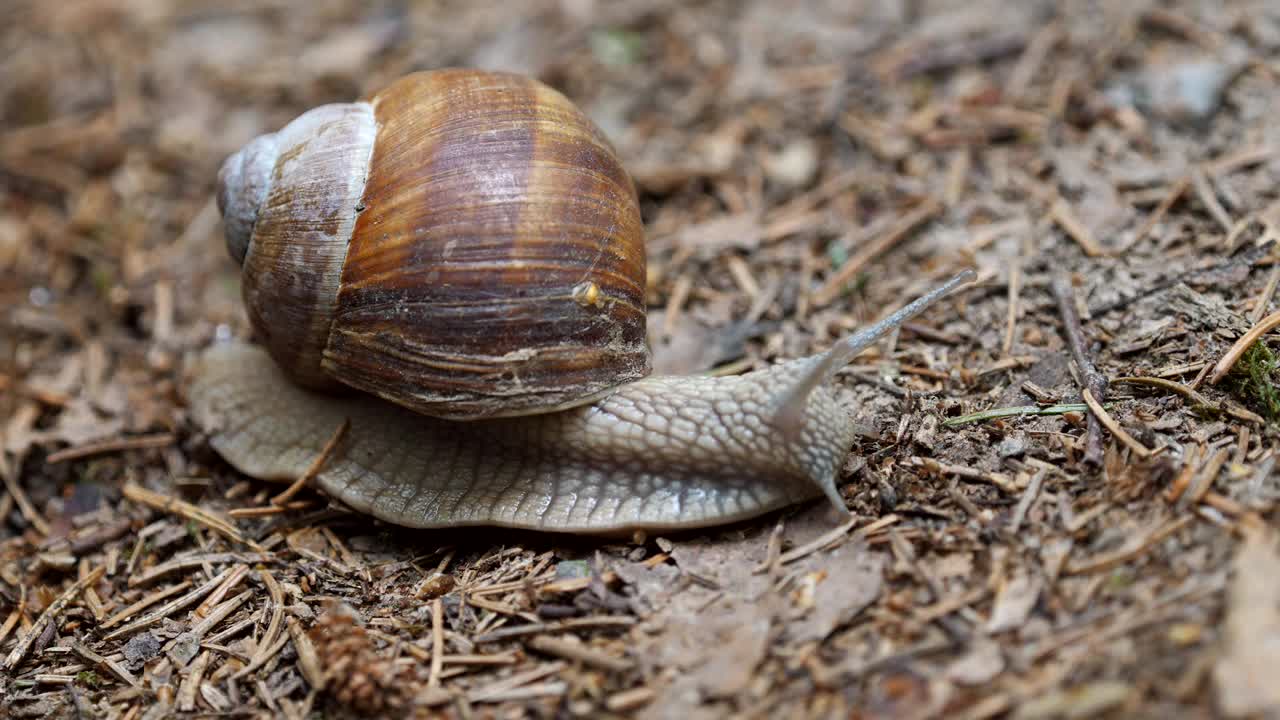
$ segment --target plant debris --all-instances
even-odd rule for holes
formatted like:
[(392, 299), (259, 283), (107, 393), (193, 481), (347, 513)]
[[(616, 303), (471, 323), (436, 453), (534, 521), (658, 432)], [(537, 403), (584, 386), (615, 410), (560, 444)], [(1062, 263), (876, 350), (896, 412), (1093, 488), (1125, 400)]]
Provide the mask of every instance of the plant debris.
[[(5, 717), (612, 717), (1271, 717), (1280, 707), (1268, 670), (1276, 667), (1280, 388), (1274, 337), (1280, 269), (1279, 7), (1267, 0), (1070, 4), (1043, 2), (563, 2), (287, 3), (15, 0), (0, 35), (0, 712)], [(333, 503), (303, 478), (277, 487), (246, 478), (222, 462), (190, 423), (184, 401), (186, 361), (213, 341), (251, 336), (213, 195), (218, 164), (242, 144), (317, 105), (360, 98), (412, 70), (450, 65), (512, 70), (537, 77), (573, 98), (607, 133), (635, 178), (647, 233), (651, 346), (663, 372), (732, 374), (816, 352), (957, 271), (975, 269), (979, 280), (858, 357), (834, 382), (857, 436), (839, 480), (847, 515), (815, 502), (726, 528), (629, 538), (583, 538), (489, 529), (413, 531), (387, 526)]]

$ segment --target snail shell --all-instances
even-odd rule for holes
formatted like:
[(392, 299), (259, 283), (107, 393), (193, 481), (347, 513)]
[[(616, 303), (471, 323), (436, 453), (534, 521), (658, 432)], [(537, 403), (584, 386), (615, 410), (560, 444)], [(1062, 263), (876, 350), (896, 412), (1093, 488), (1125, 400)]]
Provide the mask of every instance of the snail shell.
[(224, 163), (219, 173), (217, 200), (224, 217), (228, 250), (243, 265), (243, 295), (252, 325), (273, 359), (297, 384), (323, 390), (346, 385), (430, 415), (459, 419), (544, 412), (587, 402), (650, 372), (644, 300), (646, 276), (643, 230), (634, 186), (605, 136), (565, 96), (534, 80), (511, 74), (463, 70), (439, 70), (408, 75), (361, 102), (321, 106), (302, 115), (279, 131), (256, 138)]

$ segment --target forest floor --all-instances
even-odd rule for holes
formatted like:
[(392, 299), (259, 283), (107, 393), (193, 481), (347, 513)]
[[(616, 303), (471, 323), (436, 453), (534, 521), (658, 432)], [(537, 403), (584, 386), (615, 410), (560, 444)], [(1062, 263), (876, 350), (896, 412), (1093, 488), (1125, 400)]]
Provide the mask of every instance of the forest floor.
[[(515, 3), (300, 2), (16, 1), (0, 35), (0, 713), (7, 717), (324, 716), (419, 713), (461, 717), (832, 717), (895, 718), (1274, 717), (1280, 708), (1280, 551), (1275, 530), (1280, 489), (1280, 361), (1272, 334), (1280, 269), (1280, 7), (1269, 1), (1102, 2), (543, 0)], [(962, 268), (980, 279), (855, 360), (837, 387), (860, 432), (840, 479), (851, 520), (816, 502), (720, 530), (611, 541), (512, 531), (406, 531), (348, 512), (308, 489), (285, 508), (269, 502), (279, 488), (245, 478), (220, 461), (190, 422), (183, 403), (184, 363), (216, 338), (250, 336), (211, 192), (219, 162), (248, 139), (320, 103), (352, 100), (411, 70), (455, 65), (514, 70), (541, 78), (579, 102), (615, 142), (640, 189), (649, 242), (651, 336), (659, 372), (739, 371), (820, 350)]]

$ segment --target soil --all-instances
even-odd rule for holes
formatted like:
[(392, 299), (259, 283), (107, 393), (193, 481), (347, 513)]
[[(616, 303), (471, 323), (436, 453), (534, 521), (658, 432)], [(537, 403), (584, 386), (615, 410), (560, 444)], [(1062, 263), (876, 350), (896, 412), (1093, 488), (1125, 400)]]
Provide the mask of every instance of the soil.
[[(1276, 717), (1280, 708), (1280, 544), (1276, 539), (1280, 384), (1275, 335), (1280, 223), (1280, 6), (1267, 0), (1106, 2), (537, 0), (521, 3), (67, 1), (11, 0), (0, 36), (0, 712), (7, 717), (685, 717), (925, 718)], [(351, 101), (413, 70), (448, 66), (512, 70), (540, 78), (575, 100), (609, 135), (639, 186), (649, 245), (650, 337), (661, 373), (738, 372), (818, 351), (965, 268), (979, 279), (856, 359), (836, 380), (858, 434), (840, 479), (848, 516), (818, 501), (726, 528), (615, 540), (495, 530), (405, 531), (347, 510), (310, 488), (277, 505), (278, 487), (237, 474), (188, 419), (182, 371), (194, 353), (219, 339), (251, 337), (212, 193), (218, 164), (246, 141), (321, 103)]]

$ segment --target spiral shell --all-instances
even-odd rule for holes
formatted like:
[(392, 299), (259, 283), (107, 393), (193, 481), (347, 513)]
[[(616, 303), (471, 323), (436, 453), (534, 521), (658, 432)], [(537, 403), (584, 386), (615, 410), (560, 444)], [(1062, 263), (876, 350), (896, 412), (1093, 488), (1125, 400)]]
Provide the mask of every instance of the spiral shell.
[(228, 251), (243, 265), (243, 292), (251, 323), (275, 361), (299, 384), (315, 388), (352, 387), (433, 416), (461, 419), (538, 413), (586, 403), (649, 373), (651, 364), (645, 333), (645, 248), (635, 188), (603, 133), (564, 96), (537, 81), (516, 75), (468, 70), (439, 70), (408, 75), (361, 102), (323, 106), (305, 113), (278, 132), (255, 139), (225, 162), (219, 174), (218, 202), (224, 216)]

